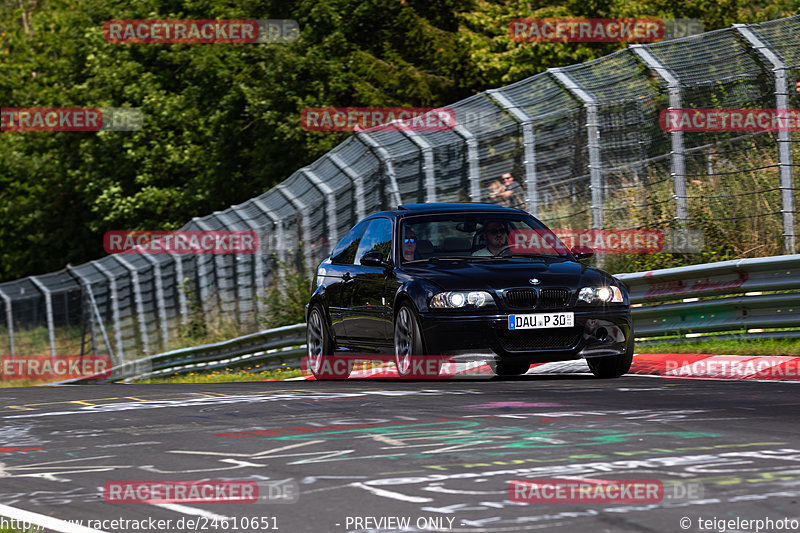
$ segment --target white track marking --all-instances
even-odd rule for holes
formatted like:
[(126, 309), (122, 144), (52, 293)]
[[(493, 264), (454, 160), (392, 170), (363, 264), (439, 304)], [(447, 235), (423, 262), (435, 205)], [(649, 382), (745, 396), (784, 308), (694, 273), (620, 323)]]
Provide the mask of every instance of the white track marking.
[(106, 532), (71, 523), (60, 519), (0, 504), (0, 515), (13, 519), (19, 522), (24, 522), (62, 533), (106, 533)]
[(234, 520), (233, 518), (220, 515), (200, 509), (179, 504), (169, 503), (163, 504), (153, 504), (154, 506), (180, 513), (185, 514), (205, 517), (211, 520), (223, 521)]

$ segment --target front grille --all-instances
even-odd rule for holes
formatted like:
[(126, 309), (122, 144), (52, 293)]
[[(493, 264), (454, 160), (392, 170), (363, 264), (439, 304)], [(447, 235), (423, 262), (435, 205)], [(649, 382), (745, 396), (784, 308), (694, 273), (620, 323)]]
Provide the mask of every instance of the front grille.
[(534, 308), (537, 300), (536, 289), (512, 289), (504, 292), (504, 299), (507, 306), (511, 308)]
[(554, 349), (566, 349), (575, 346), (581, 339), (583, 333), (583, 329), (580, 325), (572, 328), (558, 328), (543, 330), (527, 330), (505, 331), (499, 332), (500, 341), (504, 349), (511, 351)]
[(570, 291), (566, 289), (540, 289), (539, 306), (540, 309), (555, 308), (561, 308), (565, 307), (569, 304), (570, 296)]

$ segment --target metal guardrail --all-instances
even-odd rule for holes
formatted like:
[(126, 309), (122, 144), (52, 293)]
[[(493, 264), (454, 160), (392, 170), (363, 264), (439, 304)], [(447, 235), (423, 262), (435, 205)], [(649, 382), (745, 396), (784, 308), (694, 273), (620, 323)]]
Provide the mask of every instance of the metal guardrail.
[[(800, 328), (800, 292), (775, 292), (800, 289), (800, 254), (738, 260), (620, 275), (616, 276), (629, 286), (636, 337), (652, 337), (714, 332), (746, 331), (753, 329), (786, 328)], [(793, 337), (792, 331), (780, 332), (752, 332), (748, 336), (762, 336), (770, 338)]]
[[(743, 336), (729, 332), (755, 329), (800, 328), (800, 255), (782, 256), (737, 260), (636, 273), (615, 275), (629, 287), (636, 337), (657, 337), (697, 333), (720, 332), (715, 338), (737, 339)], [(115, 367), (110, 377), (98, 379), (85, 378), (63, 381), (58, 384), (103, 383), (168, 374), (246, 365), (268, 361), (266, 368), (276, 367), (283, 363), (297, 363), (305, 353), (305, 323), (263, 331), (219, 343), (175, 350), (141, 359)], [(772, 331), (746, 336), (769, 338), (797, 338), (800, 331)]]
[(306, 354), (306, 325), (302, 323), (258, 332), (222, 342), (175, 350), (143, 358), (114, 367), (109, 377), (84, 377), (63, 381), (55, 384), (108, 383), (123, 380), (130, 380), (191, 371), (224, 368), (233, 368), (268, 361), (265, 369), (277, 367), (284, 363), (298, 363), (302, 356)]

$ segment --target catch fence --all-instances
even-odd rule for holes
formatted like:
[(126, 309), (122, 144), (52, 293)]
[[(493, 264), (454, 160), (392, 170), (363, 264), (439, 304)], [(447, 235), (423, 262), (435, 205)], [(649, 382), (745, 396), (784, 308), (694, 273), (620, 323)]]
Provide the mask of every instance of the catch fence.
[[(365, 131), (355, 133), (330, 152), (257, 198), (187, 223), (183, 230), (254, 230), (262, 244), (253, 255), (114, 255), (47, 274), (0, 284), (0, 351), (12, 354), (109, 354), (117, 365), (171, 349), (182, 332), (198, 321), (206, 323), (221, 319), (234, 322), (240, 332), (256, 332), (265, 310), (265, 288), (280, 271), (279, 264), (301, 260), (311, 270), (359, 218), (402, 203), (488, 201), (493, 181), (510, 172), (523, 188), (527, 209), (555, 229), (594, 228), (696, 230), (710, 243), (724, 243), (724, 252), (740, 257), (777, 255), (796, 251), (795, 189), (793, 171), (798, 139), (794, 133), (668, 133), (659, 126), (659, 112), (669, 108), (799, 108), (800, 94), (794, 90), (800, 66), (800, 16), (754, 25), (742, 25), (655, 44), (636, 45), (587, 63), (551, 70), (511, 85), (482, 93), (451, 105), (459, 125), (443, 132)], [(707, 247), (705, 260), (712, 261), (716, 251)]]

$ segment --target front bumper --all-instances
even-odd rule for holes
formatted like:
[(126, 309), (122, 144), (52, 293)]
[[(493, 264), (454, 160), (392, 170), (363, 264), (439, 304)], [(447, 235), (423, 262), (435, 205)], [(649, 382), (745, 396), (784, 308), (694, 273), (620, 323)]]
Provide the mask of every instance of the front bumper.
[(512, 313), (501, 314), (464, 316), (451, 313), (422, 313), (419, 318), (427, 353), (437, 355), (493, 354), (505, 358), (526, 358), (533, 363), (619, 355), (626, 352), (629, 342), (633, 342), (630, 311), (626, 308), (615, 309), (564, 309), (551, 312), (573, 312), (575, 327), (571, 328), (554, 328), (512, 331), (508, 329), (508, 316)]

